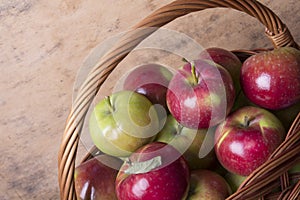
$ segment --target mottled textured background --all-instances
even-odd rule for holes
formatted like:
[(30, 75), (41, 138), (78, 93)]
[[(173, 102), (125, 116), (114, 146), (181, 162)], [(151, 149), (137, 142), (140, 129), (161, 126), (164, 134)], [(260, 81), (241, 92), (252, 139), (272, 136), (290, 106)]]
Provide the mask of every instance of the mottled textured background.
[[(57, 176), (57, 155), (66, 119), (72, 103), (73, 88), (77, 74), (91, 50), (106, 39), (127, 30), (145, 16), (172, 0), (51, 0), (0, 0), (0, 112), (0, 131), (1, 135), (0, 144), (1, 159), (0, 166), (0, 200), (23, 199), (59, 199), (59, 194)], [(213, 9), (191, 14), (174, 21), (165, 27), (180, 32), (190, 37), (204, 47), (217, 46), (229, 49), (248, 49), (264, 47), (270, 47), (271, 44), (264, 34), (264, 27), (256, 20), (245, 14), (228, 9)], [(260, 0), (274, 10), (287, 25), (298, 43), (300, 43), (300, 0)], [(144, 52), (137, 52), (136, 56), (129, 58), (121, 66), (134, 66), (147, 56)], [(114, 82), (110, 81), (103, 88), (103, 93), (111, 91)], [(155, 61), (159, 62), (163, 54), (155, 55), (155, 51), (151, 58)], [(83, 156), (85, 147), (79, 149), (79, 154)], [(180, 61), (174, 61), (173, 65), (180, 65)], [(117, 75), (112, 75), (111, 79), (118, 79)]]

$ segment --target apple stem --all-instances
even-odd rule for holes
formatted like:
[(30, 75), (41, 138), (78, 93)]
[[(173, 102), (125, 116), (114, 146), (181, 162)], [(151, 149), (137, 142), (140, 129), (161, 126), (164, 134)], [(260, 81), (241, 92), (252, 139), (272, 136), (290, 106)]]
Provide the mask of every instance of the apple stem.
[(243, 127), (246, 127), (244, 128), (249, 127), (250, 123), (250, 120), (248, 116), (245, 116), (244, 119)]
[(186, 63), (190, 62), (185, 58), (182, 58), (182, 61)]
[(111, 101), (111, 97), (109, 96), (107, 96), (105, 97), (108, 103), (110, 111), (113, 112), (114, 112), (115, 109)]
[(183, 126), (178, 123), (177, 129), (177, 133), (178, 135), (182, 132)]
[(194, 84), (196, 85), (198, 82), (199, 81), (196, 73), (196, 70), (194, 61), (192, 61), (190, 62), (191, 66), (192, 73)]

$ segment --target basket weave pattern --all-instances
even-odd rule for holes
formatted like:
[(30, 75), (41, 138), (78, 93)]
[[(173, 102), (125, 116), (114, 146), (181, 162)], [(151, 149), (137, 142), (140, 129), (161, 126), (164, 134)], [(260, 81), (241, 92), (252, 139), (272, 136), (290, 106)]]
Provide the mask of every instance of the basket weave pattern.
[[(265, 26), (265, 33), (270, 39), (275, 48), (287, 46), (292, 46), (299, 49), (298, 45), (294, 40), (286, 25), (267, 7), (255, 0), (177, 0), (157, 10), (145, 18), (133, 27), (127, 34), (123, 36), (113, 48), (104, 56), (100, 60), (93, 68), (79, 90), (68, 117), (60, 148), (58, 158), (58, 173), (60, 192), (60, 196), (62, 200), (77, 200), (74, 185), (74, 174), (76, 154), (78, 146), (79, 140), (85, 117), (90, 105), (98, 91), (109, 75), (120, 62), (142, 41), (160, 27), (178, 18), (193, 12), (199, 11), (210, 8), (219, 8), (217, 7), (231, 8), (246, 13), (255, 18)], [(299, 199), (300, 193), (300, 174), (288, 174), (287, 170), (291, 168), (295, 163), (300, 161), (300, 115), (299, 113), (281, 146), (273, 153), (269, 160), (256, 170), (246, 179), (237, 192), (231, 195), (228, 199), (287, 199), (285, 200)], [(242, 59), (259, 51), (237, 50), (233, 52)], [(281, 185), (281, 191), (272, 193), (273, 190)], [(293, 180), (299, 181), (294, 185), (289, 185)], [(93, 152), (86, 156), (85, 160), (90, 158)]]

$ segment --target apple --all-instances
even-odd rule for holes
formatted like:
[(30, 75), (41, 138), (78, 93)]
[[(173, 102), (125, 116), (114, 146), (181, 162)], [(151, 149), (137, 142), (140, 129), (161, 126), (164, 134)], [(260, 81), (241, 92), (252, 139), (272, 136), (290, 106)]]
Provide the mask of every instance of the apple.
[(180, 152), (182, 153), (188, 164), (191, 169), (202, 169), (212, 167), (216, 161), (216, 157), (214, 151), (214, 138), (213, 140), (214, 129), (209, 130), (207, 129), (192, 129), (185, 127), (178, 123), (172, 115), (168, 115), (167, 120), (163, 128), (156, 137), (156, 141), (164, 142), (169, 144), (176, 148)]
[(191, 171), (190, 189), (189, 192), (188, 200), (224, 200), (232, 193), (229, 185), (225, 179), (221, 176), (215, 172), (208, 170), (202, 169), (197, 170)]
[(232, 79), (228, 71), (220, 65), (207, 60), (201, 60), (199, 59), (185, 64), (182, 68), (178, 69), (176, 73), (171, 80), (167, 92), (166, 98), (168, 107), (170, 112), (179, 123), (188, 128), (200, 129), (212, 127), (223, 121), (230, 111), (233, 105), (235, 97), (235, 91)]
[(297, 184), (298, 183), (300, 179), (299, 180), (300, 174), (300, 162), (299, 162), (295, 165), (288, 171), (289, 173), (290, 174), (295, 176), (295, 178), (290, 181), (291, 183), (291, 185)]
[(243, 176), (248, 176), (253, 171), (267, 160), (271, 154), (282, 142), (285, 136), (285, 129), (277, 117), (270, 112), (262, 108), (250, 106), (246, 106), (230, 114), (225, 121), (218, 125), (215, 135), (215, 151), (218, 159), (225, 169), (232, 173), (234, 173)]
[(252, 102), (261, 107), (273, 110), (283, 109), (299, 102), (300, 98), (300, 51), (292, 47), (282, 47), (273, 50), (259, 53), (249, 57), (243, 64), (241, 71), (241, 85), (245, 94)]
[(289, 130), (292, 124), (299, 113), (300, 111), (300, 101), (295, 104), (289, 107), (282, 109), (273, 111), (273, 112), (282, 123), (286, 130), (287, 131)]
[(224, 177), (230, 186), (232, 190), (233, 193), (237, 191), (237, 190), (240, 186), (245, 180), (247, 178), (246, 176), (242, 176), (232, 173), (228, 172), (230, 173), (227, 173)]
[(215, 172), (223, 177), (229, 172), (222, 166), (218, 160), (217, 158), (216, 161), (214, 165), (209, 168), (208, 169)]
[(169, 83), (173, 75), (171, 71), (167, 68), (163, 66), (158, 64), (151, 63), (149, 64), (142, 65), (135, 68), (128, 73), (124, 81), (123, 88), (126, 90), (131, 90), (144, 95), (154, 104), (158, 104), (162, 106), (167, 110), (166, 99), (166, 94)]
[(153, 107), (152, 103), (144, 96), (135, 92), (126, 90), (114, 93), (106, 97), (99, 102), (97, 104), (92, 111), (89, 122), (89, 130), (93, 142), (98, 149), (106, 154), (118, 157), (126, 157), (140, 147), (152, 141), (157, 133), (159, 132), (159, 122), (156, 110)]
[(116, 192), (119, 200), (126, 200), (124, 199), (136, 200), (141, 199), (145, 200), (162, 199), (170, 200), (177, 199), (185, 199), (187, 195), (189, 187), (190, 173), (187, 163), (181, 154), (173, 147), (165, 143), (157, 142), (153, 142), (140, 148), (129, 157), (128, 161), (123, 164), (116, 178)]
[[(85, 200), (118, 200), (115, 191), (115, 180), (119, 169), (122, 163), (122, 161), (116, 158), (104, 154), (95, 157), (89, 160), (78, 165), (75, 169), (74, 178), (76, 195), (78, 199)], [(110, 167), (110, 165), (114, 167)]]
[(206, 49), (201, 52), (200, 53), (198, 58), (211, 60), (220, 65), (224, 67), (230, 74), (233, 80), (235, 89), (236, 89), (236, 94), (238, 94), (241, 89), (240, 84), (240, 71), (242, 64), (240, 60), (235, 54), (228, 50), (223, 48), (215, 47), (211, 47)]
[(299, 161), (288, 171), (290, 175), (291, 175), (291, 174), (296, 176), (294, 180), (293, 178), (291, 181), (292, 186), (293, 184), (297, 184), (298, 180), (299, 182), (300, 172), (300, 161)]

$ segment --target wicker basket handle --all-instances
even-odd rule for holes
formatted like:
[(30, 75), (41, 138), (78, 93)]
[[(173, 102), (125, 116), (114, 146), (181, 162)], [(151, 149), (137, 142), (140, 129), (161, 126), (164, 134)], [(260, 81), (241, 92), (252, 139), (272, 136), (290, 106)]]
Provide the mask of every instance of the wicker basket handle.
[(225, 7), (232, 8), (246, 13), (253, 17), (257, 18), (266, 28), (266, 33), (271, 40), (275, 48), (285, 46), (290, 46), (299, 47), (294, 41), (288, 29), (272, 11), (257, 1), (253, 0), (177, 0), (157, 10), (141, 21), (129, 32), (120, 39), (115, 47), (114, 47), (104, 56), (100, 60), (94, 67), (89, 74), (87, 78), (80, 88), (77, 95), (68, 118), (62, 140), (58, 155), (58, 175), (61, 199), (65, 200), (70, 199), (76, 199), (74, 184), (74, 174), (76, 154), (78, 146), (80, 133), (83, 126), (85, 116), (88, 111), (90, 105), (97, 93), (100, 87), (109, 75), (120, 62), (142, 41), (160, 27), (168, 23), (177, 18), (185, 15), (194, 12), (210, 8)]
[(275, 48), (280, 47), (287, 46), (291, 46), (298, 47), (288, 29), (285, 25), (274, 12), (259, 2), (255, 0), (187, 0), (177, 0), (159, 9), (137, 24), (134, 28), (147, 27), (160, 27), (172, 21), (177, 18), (193, 12), (202, 10), (210, 8), (219, 8), (223, 7), (232, 8), (239, 11), (245, 12), (251, 16), (256, 18), (264, 25), (266, 29), (265, 33), (269, 37)]

